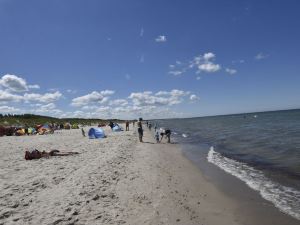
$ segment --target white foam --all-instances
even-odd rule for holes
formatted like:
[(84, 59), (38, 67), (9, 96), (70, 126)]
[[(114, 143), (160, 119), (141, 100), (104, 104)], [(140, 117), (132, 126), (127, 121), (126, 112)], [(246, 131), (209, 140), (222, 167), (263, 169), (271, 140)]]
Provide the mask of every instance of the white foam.
[(182, 138), (183, 137), (185, 138), (189, 136), (185, 134), (182, 134)]
[(210, 147), (207, 157), (208, 162), (213, 163), (226, 172), (238, 178), (247, 184), (251, 188), (259, 192), (262, 197), (267, 200), (271, 202), (279, 209), (283, 212), (288, 214), (297, 219), (300, 220), (300, 191), (290, 187), (284, 186), (271, 180), (264, 175), (262, 171), (257, 170), (245, 164), (223, 156), (219, 152), (214, 151), (214, 147)]

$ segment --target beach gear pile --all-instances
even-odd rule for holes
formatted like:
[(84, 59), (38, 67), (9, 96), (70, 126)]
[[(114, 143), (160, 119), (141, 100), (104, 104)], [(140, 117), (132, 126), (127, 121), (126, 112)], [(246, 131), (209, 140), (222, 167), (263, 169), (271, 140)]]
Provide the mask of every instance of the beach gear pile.
[(51, 124), (39, 124), (31, 127), (25, 126), (16, 125), (14, 126), (7, 126), (9, 125), (4, 126), (0, 125), (0, 137), (3, 136), (15, 136), (34, 135), (40, 135), (53, 134), (55, 130), (64, 129), (79, 129), (79, 125), (75, 123), (75, 124), (66, 123), (64, 124), (53, 124), (49, 123)]
[(45, 125), (38, 125), (36, 126), (37, 130), (37, 134), (41, 135), (53, 133), (54, 131), (50, 128), (48, 124), (43, 124)]
[(73, 124), (72, 127), (72, 129), (79, 129), (79, 125), (77, 124)]

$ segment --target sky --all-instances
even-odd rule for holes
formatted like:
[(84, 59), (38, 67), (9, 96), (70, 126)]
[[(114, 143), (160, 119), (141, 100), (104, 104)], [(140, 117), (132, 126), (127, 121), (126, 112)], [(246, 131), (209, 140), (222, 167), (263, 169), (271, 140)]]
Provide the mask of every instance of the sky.
[(16, 114), (29, 113), (59, 117), (112, 118), (130, 119), (141, 117), (149, 119), (158, 118), (191, 117), (300, 108), (300, 1), (296, 0), (252, 0), (146, 0), (0, 0), (0, 114), (12, 113)]

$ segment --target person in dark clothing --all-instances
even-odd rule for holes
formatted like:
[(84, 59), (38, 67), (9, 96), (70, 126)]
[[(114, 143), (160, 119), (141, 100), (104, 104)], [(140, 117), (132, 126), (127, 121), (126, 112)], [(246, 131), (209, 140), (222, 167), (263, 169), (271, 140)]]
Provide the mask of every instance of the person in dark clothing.
[(111, 121), (110, 121), (108, 126), (112, 127), (110, 128), (113, 129), (114, 125), (115, 124)]
[(139, 140), (141, 142), (143, 142), (142, 137), (143, 139), (143, 131), (142, 124), (142, 120), (140, 119), (137, 124), (138, 128)]
[(167, 142), (170, 143), (171, 130), (170, 129), (166, 129), (168, 130), (165, 130), (165, 134), (167, 138)]
[(129, 121), (127, 119), (126, 124), (126, 131), (129, 131)]
[(25, 131), (25, 135), (29, 135), (28, 128), (28, 126), (26, 124), (24, 130)]
[(83, 128), (81, 128), (82, 133), (83, 137), (86, 137), (85, 132)]

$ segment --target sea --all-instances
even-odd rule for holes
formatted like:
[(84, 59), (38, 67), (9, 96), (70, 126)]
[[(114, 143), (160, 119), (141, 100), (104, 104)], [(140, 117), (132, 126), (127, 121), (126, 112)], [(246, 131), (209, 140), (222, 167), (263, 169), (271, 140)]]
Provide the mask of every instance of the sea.
[(270, 202), (281, 211), (299, 220), (300, 220), (300, 110), (286, 110), (284, 111), (279, 111), (252, 113), (218, 116), (204, 117), (181, 119), (170, 119), (153, 121), (157, 126), (171, 129), (172, 133), (172, 140), (181, 144), (187, 156), (196, 163), (202, 162), (197, 157), (235, 177), (246, 184), (252, 189), (256, 191), (266, 200)]

